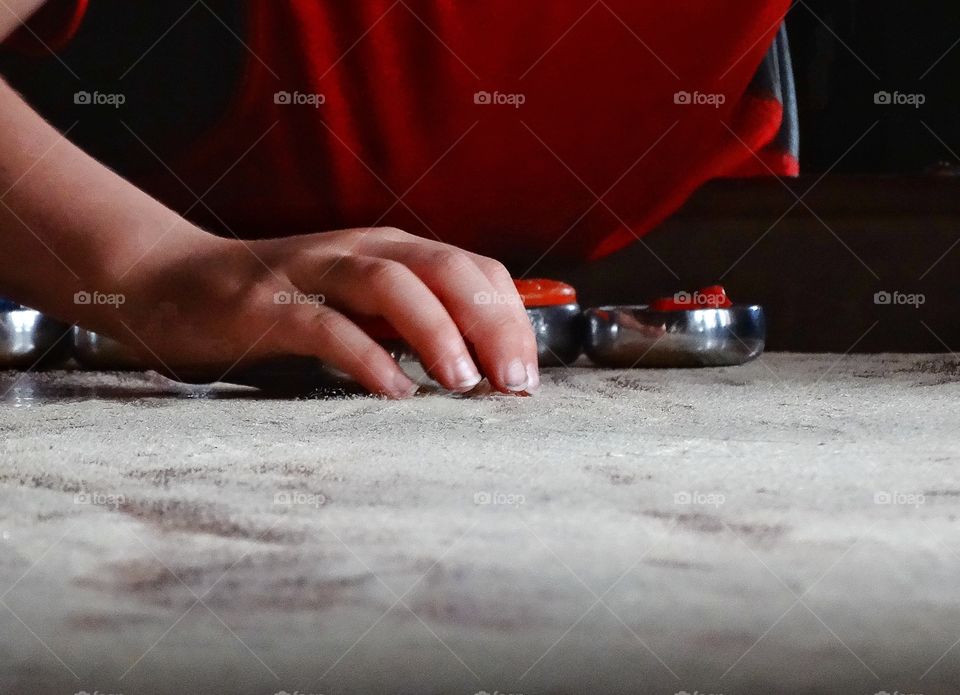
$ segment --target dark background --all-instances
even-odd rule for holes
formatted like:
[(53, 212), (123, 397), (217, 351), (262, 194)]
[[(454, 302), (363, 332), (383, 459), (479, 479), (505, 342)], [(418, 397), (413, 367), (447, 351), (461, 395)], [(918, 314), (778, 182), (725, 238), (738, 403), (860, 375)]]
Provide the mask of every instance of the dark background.
[[(835, 172), (912, 173), (940, 160), (957, 160), (960, 146), (960, 4), (957, 0), (806, 0), (795, 4), (788, 17), (798, 89), (802, 140), (801, 163), (805, 172), (826, 171), (875, 120), (881, 124), (835, 168)], [(873, 95), (879, 90), (921, 93), (928, 97), (925, 107), (917, 108), (874, 105)], [(924, 121), (945, 143), (941, 142), (923, 125)]]

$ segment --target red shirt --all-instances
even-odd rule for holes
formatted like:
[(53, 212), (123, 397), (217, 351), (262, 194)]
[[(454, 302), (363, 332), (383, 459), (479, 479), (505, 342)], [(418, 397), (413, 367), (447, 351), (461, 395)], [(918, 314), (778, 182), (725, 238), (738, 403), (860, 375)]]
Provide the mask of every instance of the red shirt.
[[(247, 237), (275, 236), (356, 226), (389, 225), (494, 256), (535, 259), (546, 252), (595, 257), (623, 247), (661, 222), (706, 180), (738, 173), (767, 173), (755, 157), (772, 143), (783, 118), (782, 104), (747, 90), (789, 7), (789, 0), (741, 0), (733, 4), (699, 0), (357, 0), (248, 0), (246, 75), (228, 115), (199, 142), (184, 143), (182, 155), (169, 163), (183, 183), (159, 169), (144, 185), (148, 191), (205, 226)], [(777, 174), (796, 174), (795, 158), (763, 156)], [(75, 24), (83, 0), (70, 0), (68, 15)], [(198, 204), (184, 185), (203, 198), (213, 212)]]

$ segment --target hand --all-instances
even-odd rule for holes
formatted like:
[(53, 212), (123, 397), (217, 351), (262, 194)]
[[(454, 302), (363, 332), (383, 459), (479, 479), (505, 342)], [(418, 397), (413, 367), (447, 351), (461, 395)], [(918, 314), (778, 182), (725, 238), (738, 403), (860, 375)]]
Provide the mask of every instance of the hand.
[(363, 331), (353, 319), (381, 317), (390, 323), (419, 356), (427, 372), (445, 388), (462, 393), (475, 387), (484, 374), (495, 389), (507, 393), (531, 393), (539, 386), (536, 341), (522, 302), (506, 269), (497, 261), (389, 228), (351, 230), (251, 242), (221, 239), (200, 231), (166, 241), (144, 256), (124, 277), (116, 291), (125, 298), (119, 308), (98, 307), (94, 323), (107, 327), (107, 333), (138, 350), (153, 366), (176, 375), (200, 373), (218, 375), (231, 368), (253, 364), (272, 357), (292, 355), (316, 357), (350, 375), (371, 392), (399, 399), (413, 394), (417, 388), (382, 347)]
[[(497, 262), (392, 229), (351, 230), (247, 243), (219, 238), (201, 230), (67, 141), (0, 79), (0, 191), (5, 191), (0, 209), (0, 293), (53, 316), (108, 335), (138, 350), (150, 364), (177, 377), (214, 379), (272, 357), (313, 356), (345, 372), (373, 392), (394, 397), (410, 395), (416, 387), (382, 348), (347, 316), (385, 318), (417, 353), (429, 373), (446, 388), (462, 392), (476, 385), (482, 372), (499, 391), (523, 393), (538, 387), (537, 352), (533, 331), (507, 271)], [(25, 12), (40, 0), (16, 0)]]

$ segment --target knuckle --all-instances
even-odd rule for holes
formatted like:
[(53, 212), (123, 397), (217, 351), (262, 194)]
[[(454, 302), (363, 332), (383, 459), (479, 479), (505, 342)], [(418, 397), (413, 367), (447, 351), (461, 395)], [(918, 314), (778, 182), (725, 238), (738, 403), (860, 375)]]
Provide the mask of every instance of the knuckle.
[(388, 226), (386, 227), (379, 227), (371, 228), (368, 233), (388, 241), (407, 241), (414, 236), (398, 228)]
[(461, 251), (453, 249), (442, 249), (437, 251), (432, 252), (429, 259), (431, 267), (435, 269), (435, 271), (444, 276), (462, 274), (475, 267), (472, 261), (467, 254)]
[(391, 226), (383, 228), (385, 232), (391, 236), (398, 238), (403, 239), (413, 238), (413, 235), (401, 229)]
[(368, 233), (364, 230), (358, 229), (353, 229), (330, 233), (334, 234), (342, 253), (350, 253), (368, 237)]
[(475, 260), (484, 274), (494, 282), (508, 284), (512, 286), (512, 276), (504, 265), (500, 262), (494, 259), (487, 257), (479, 257)]
[(414, 238), (410, 234), (394, 227), (362, 227), (336, 232), (338, 240), (345, 249), (365, 248), (378, 242), (401, 242)]
[(342, 352), (347, 349), (348, 341), (353, 329), (353, 323), (339, 312), (321, 306), (312, 318), (317, 327), (320, 340), (330, 349), (337, 352)]
[(316, 325), (321, 339), (327, 342), (335, 341), (337, 337), (342, 336), (349, 327), (348, 322), (345, 317), (338, 312), (324, 307), (319, 307), (312, 318)]
[(255, 288), (251, 289), (244, 300), (239, 304), (251, 310), (260, 310), (267, 309), (275, 311), (282, 311), (290, 307), (294, 289), (279, 282), (265, 282), (257, 283)]
[(410, 271), (401, 263), (387, 259), (382, 259), (378, 258), (369, 260), (363, 263), (362, 275), (371, 283), (375, 286), (385, 287), (390, 288), (406, 280), (410, 276)]

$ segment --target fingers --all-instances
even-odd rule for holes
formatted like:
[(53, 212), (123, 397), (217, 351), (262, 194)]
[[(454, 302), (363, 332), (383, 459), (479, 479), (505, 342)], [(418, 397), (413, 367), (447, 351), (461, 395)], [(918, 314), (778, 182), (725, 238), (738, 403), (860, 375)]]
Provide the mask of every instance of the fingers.
[(390, 355), (355, 324), (342, 314), (328, 307), (315, 305), (286, 306), (280, 322), (284, 329), (274, 332), (283, 342), (275, 347), (282, 352), (315, 357), (349, 375), (370, 392), (398, 399), (410, 397), (416, 392), (417, 386), (400, 368)]
[(418, 354), (429, 373), (448, 389), (462, 391), (470, 388), (481, 378), (477, 366), (497, 390), (509, 393), (530, 393), (540, 386), (536, 339), (520, 297), (507, 270), (496, 261), (435, 241), (419, 238), (394, 228), (345, 230), (302, 241), (304, 253), (296, 259), (290, 278), (301, 289), (326, 293), (329, 303), (351, 313), (385, 317)]
[(499, 296), (509, 298), (507, 305), (515, 308), (519, 319), (528, 333), (527, 341), (533, 356), (531, 361), (528, 357), (527, 366), (528, 382), (527, 391), (532, 393), (538, 390), (540, 385), (539, 366), (539, 350), (535, 333), (533, 331), (531, 321), (521, 296), (512, 277), (503, 264), (491, 258), (474, 254), (470, 254), (474, 261), (491, 282)]
[(388, 242), (379, 246), (379, 253), (402, 264), (411, 270), (442, 303), (461, 333), (474, 349), (483, 372), (499, 391), (517, 393), (535, 391), (539, 386), (539, 376), (536, 340), (528, 317), (511, 278), (500, 263), (435, 242)]
[(299, 273), (302, 277), (291, 278), (297, 283), (306, 282), (322, 273), (327, 301), (349, 313), (384, 317), (417, 353), (428, 372), (447, 389), (459, 392), (469, 391), (480, 382), (481, 376), (456, 324), (442, 302), (412, 270), (399, 262), (387, 259), (362, 256), (344, 256), (330, 262), (324, 270), (313, 263)]

